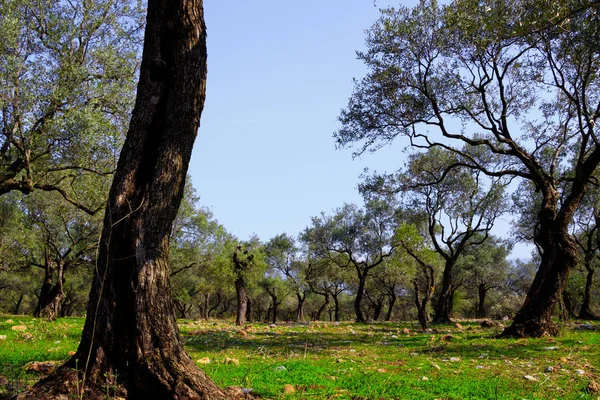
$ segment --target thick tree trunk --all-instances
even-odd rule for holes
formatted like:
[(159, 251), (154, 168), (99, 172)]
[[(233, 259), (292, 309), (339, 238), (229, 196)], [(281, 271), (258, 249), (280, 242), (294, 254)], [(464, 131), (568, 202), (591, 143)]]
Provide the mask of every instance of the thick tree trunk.
[(76, 354), (54, 373), (34, 386), (30, 392), (20, 395), (21, 399), (60, 399), (72, 396), (95, 400), (105, 398), (107, 384), (116, 387), (114, 395), (131, 399), (165, 400), (172, 399), (223, 399), (237, 397), (223, 392), (198, 368), (186, 353), (177, 327), (170, 290), (168, 258), (169, 233), (182, 197), (186, 173), (204, 102), (206, 71), (205, 29), (203, 19), (202, 0), (149, 0), (144, 49), (136, 102), (127, 136), (110, 191), (98, 256), (82, 338)]
[(385, 319), (387, 322), (391, 321), (393, 310), (395, 304), (397, 299), (396, 295), (392, 293), (391, 295), (390, 293), (388, 307)]
[(247, 297), (244, 280), (242, 278), (238, 278), (235, 282), (236, 291), (237, 297), (237, 304), (236, 325), (240, 326), (246, 323), (246, 318), (248, 297)]
[(586, 283), (583, 300), (579, 313), (578, 317), (582, 319), (593, 320), (599, 320), (600, 316), (594, 314), (591, 308), (591, 293), (593, 285), (593, 281), (595, 270), (587, 261), (585, 266), (587, 271)]
[(451, 312), (453, 289), (452, 272), (455, 261), (450, 259), (446, 261), (442, 281), (442, 288), (436, 305), (434, 323), (447, 323), (451, 322), (450, 313)]
[(558, 327), (552, 321), (552, 312), (560, 297), (566, 283), (569, 273), (576, 265), (578, 261), (578, 256), (576, 244), (568, 231), (568, 221), (557, 221), (553, 219), (542, 220), (538, 242), (543, 252), (540, 266), (522, 307), (515, 317), (512, 324), (503, 331), (500, 337), (540, 337), (546, 335), (555, 336), (558, 332)]
[[(359, 271), (357, 266), (358, 277), (359, 279), (359, 283), (354, 303), (354, 309), (356, 318), (356, 322), (361, 323), (365, 323), (366, 321), (361, 309), (361, 306), (364, 293), (367, 275), (367, 272), (362, 273)], [(337, 317), (336, 320), (337, 322)]]
[(206, 292), (204, 295), (204, 306), (202, 310), (202, 313), (203, 319), (208, 321), (209, 319), (210, 305), (210, 299), (211, 297), (210, 292)]
[(328, 291), (319, 294), (323, 295), (325, 299), (324, 302), (319, 308), (316, 314), (314, 319), (317, 321), (321, 321), (321, 316), (324, 310), (326, 310), (326, 309), (330, 302), (330, 295)]

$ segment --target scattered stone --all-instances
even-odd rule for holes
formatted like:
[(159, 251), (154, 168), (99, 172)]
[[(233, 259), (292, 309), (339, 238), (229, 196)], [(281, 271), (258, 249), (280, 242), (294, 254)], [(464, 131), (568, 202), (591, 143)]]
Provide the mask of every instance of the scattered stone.
[(432, 364), (432, 367), (437, 370), (440, 371), (441, 369), (441, 367), (440, 366), (436, 364)]
[(196, 360), (197, 363), (202, 364), (208, 364), (210, 363), (210, 359), (207, 357), (206, 357)]
[(508, 321), (511, 319), (507, 316), (505, 316), (501, 319), (504, 321)]
[(576, 329), (583, 330), (595, 330), (595, 327), (590, 323), (584, 323), (586, 324), (582, 324)]
[(0, 335), (0, 340), (6, 340), (7, 339), (7, 335)]
[(296, 392), (296, 390), (294, 386), (290, 384), (286, 384), (283, 389), (284, 393), (286, 393), (287, 394)]
[(577, 369), (573, 371), (579, 375), (584, 375), (585, 373), (585, 371), (581, 369)]
[(428, 381), (429, 379), (428, 377), (424, 376), (423, 376), (418, 380), (423, 381)]
[(591, 380), (588, 385), (587, 387), (587, 391), (591, 393), (596, 393), (600, 392), (600, 384), (599, 384), (593, 380)]
[(383, 368), (381, 368), (377, 369), (377, 372), (380, 373), (386, 373), (387, 371), (387, 370)]
[(11, 330), (16, 331), (23, 331), (27, 330), (27, 327), (24, 325), (15, 325), (11, 327)]
[(531, 381), (537, 381), (539, 380), (535, 377), (531, 375), (526, 375), (525, 374), (524, 379)]
[(392, 339), (396, 339), (399, 337), (396, 335), (392, 335), (391, 337)]
[(439, 339), (439, 341), (443, 341), (448, 342), (452, 341), (455, 337), (451, 334), (446, 334), (448, 335), (441, 336)]
[(14, 322), (13, 321), (12, 319), (9, 319), (5, 321), (6, 324), (10, 324)]
[(34, 337), (33, 334), (26, 332), (24, 334), (23, 332), (22, 338), (25, 340), (33, 340)]
[(560, 348), (557, 346), (550, 346), (548, 347), (544, 347), (544, 350), (550, 351), (557, 350)]
[(499, 322), (490, 320), (482, 320), (480, 324), (482, 328), (488, 328), (503, 327), (503, 324)]
[(232, 364), (237, 366), (238, 364), (239, 366), (239, 360), (235, 358), (225, 358), (224, 361), (225, 364)]
[(274, 324), (270, 324), (269, 327), (272, 328), (276, 328), (277, 326), (277, 325), (273, 323)]
[(459, 330), (463, 330), (463, 326), (459, 323), (456, 323), (454, 326), (455, 328)]
[(418, 353), (412, 352), (414, 353), (410, 353), (409, 356), (414, 357), (418, 356)]
[(410, 334), (410, 330), (408, 328), (404, 328), (402, 331), (403, 334), (408, 335)]
[(458, 357), (450, 357), (449, 361), (452, 362), (459, 362), (460, 360), (460, 358)]
[(474, 368), (478, 369), (482, 369), (485, 367), (481, 365), (478, 365)]
[(489, 358), (489, 355), (487, 353), (483, 353), (478, 357), (481, 359)]
[(286, 367), (284, 366), (277, 366), (276, 368), (275, 366), (275, 371), (286, 371)]
[(554, 372), (554, 367), (550, 366), (548, 366), (545, 368), (545, 372)]

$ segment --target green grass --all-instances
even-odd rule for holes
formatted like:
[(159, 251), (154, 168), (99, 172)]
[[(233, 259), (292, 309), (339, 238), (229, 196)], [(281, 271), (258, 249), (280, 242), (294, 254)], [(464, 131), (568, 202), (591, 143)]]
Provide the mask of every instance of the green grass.
[[(414, 324), (375, 323), (371, 324), (331, 323), (285, 324), (272, 328), (266, 324), (252, 324), (244, 336), (240, 329), (227, 322), (208, 322), (181, 320), (180, 326), (189, 354), (218, 385), (250, 388), (263, 398), (277, 399), (597, 399), (599, 394), (586, 393), (591, 380), (600, 381), (600, 332), (575, 330), (566, 326), (558, 338), (500, 340), (493, 338), (498, 331), (481, 329), (477, 323), (464, 323), (461, 331), (451, 326), (437, 326), (434, 333), (421, 333)], [(50, 323), (38, 318), (0, 316), (0, 335), (7, 335), (6, 339), (0, 341), (0, 375), (9, 380), (29, 383), (39, 376), (23, 373), (23, 366), (29, 361), (63, 360), (76, 348), (84, 319), (69, 318)], [(12, 325), (25, 325), (28, 329), (23, 332), (10, 330)], [(401, 331), (405, 328), (412, 330), (408, 335)], [(211, 363), (199, 364), (206, 357)], [(525, 375), (531, 375), (535, 380), (526, 380)], [(293, 388), (293, 392), (285, 393), (286, 384), (288, 389)], [(545, 371), (552, 366), (553, 372)]]

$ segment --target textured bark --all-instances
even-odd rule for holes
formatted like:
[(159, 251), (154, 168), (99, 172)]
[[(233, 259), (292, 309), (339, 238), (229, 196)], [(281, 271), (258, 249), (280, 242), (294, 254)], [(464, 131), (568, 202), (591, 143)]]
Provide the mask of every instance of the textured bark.
[(328, 291), (326, 290), (323, 292), (318, 292), (318, 294), (320, 294), (324, 296), (324, 301), (322, 305), (319, 308), (316, 314), (314, 319), (317, 321), (321, 321), (321, 316), (324, 310), (326, 310), (326, 309), (330, 302), (330, 297), (331, 297)]
[[(61, 315), (61, 303), (64, 296), (63, 286), (64, 282), (64, 261), (59, 259), (56, 264), (51, 258), (49, 250), (45, 249), (44, 275), (44, 279), (38, 300), (38, 304), (34, 313), (35, 317), (42, 317), (50, 320), (54, 320)], [(56, 271), (56, 280), (53, 284), (53, 278)]]
[(547, 197), (539, 215), (540, 226), (536, 241), (538, 245), (542, 250), (540, 266), (528, 293), (524, 304), (515, 317), (512, 324), (503, 331), (500, 337), (539, 337), (547, 335), (554, 336), (558, 333), (558, 327), (552, 321), (552, 312), (560, 298), (570, 272), (578, 264), (578, 254), (575, 241), (568, 231), (568, 227), (575, 209), (579, 202), (571, 201), (571, 209), (563, 210), (557, 215), (556, 208), (557, 201)]
[(246, 323), (248, 298), (246, 292), (244, 280), (240, 278), (235, 281), (235, 285), (237, 297), (237, 304), (236, 325), (240, 326)]
[(110, 191), (98, 256), (82, 338), (76, 354), (53, 374), (36, 384), (29, 393), (22, 394), (21, 399), (60, 399), (75, 395), (88, 399), (104, 399), (107, 384), (114, 388), (117, 396), (147, 400), (236, 398), (241, 396), (224, 393), (198, 368), (186, 353), (178, 329), (171, 298), (167, 257), (169, 234), (182, 197), (186, 174), (204, 103), (206, 74), (206, 48), (202, 0), (149, 0), (146, 32), (137, 98), (129, 129)]
[(305, 319), (305, 304), (307, 295), (307, 291), (300, 291), (296, 293), (296, 294), (298, 302), (297, 303), (297, 308), (295, 313), (295, 317), (296, 321), (304, 321)]
[(447, 259), (445, 265), (442, 281), (442, 286), (435, 309), (435, 317), (433, 322), (438, 323), (447, 323), (451, 322), (450, 314), (452, 305), (453, 286), (452, 273), (455, 262), (454, 259)]
[(593, 320), (600, 320), (600, 317), (591, 310), (591, 293), (592, 289), (595, 270), (590, 263), (586, 263), (585, 267), (587, 271), (586, 282), (583, 301), (580, 309), (578, 317), (582, 319)]
[(478, 286), (478, 306), (476, 316), (478, 318), (482, 318), (486, 317), (485, 306), (485, 302), (487, 294), (489, 287), (484, 283), (480, 283)]
[[(361, 308), (362, 301), (365, 289), (367, 274), (366, 272), (361, 272), (357, 266), (357, 270), (359, 281), (359, 283), (354, 303), (354, 309), (356, 318), (356, 322), (361, 323), (365, 323), (367, 319), (365, 318)], [(335, 321), (338, 321), (337, 317)], [(337, 315), (337, 309), (336, 312)]]
[(397, 298), (396, 294), (395, 296), (393, 289), (389, 295), (389, 300), (388, 307), (385, 319), (387, 322), (391, 321), (392, 315), (393, 315), (393, 311)]

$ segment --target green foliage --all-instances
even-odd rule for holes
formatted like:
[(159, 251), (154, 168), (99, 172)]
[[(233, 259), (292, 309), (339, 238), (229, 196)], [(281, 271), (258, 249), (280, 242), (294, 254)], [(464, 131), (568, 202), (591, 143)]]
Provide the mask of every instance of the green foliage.
[[(35, 189), (58, 192), (68, 201), (91, 213), (103, 208), (110, 175), (115, 168), (133, 104), (144, 13), (143, 4), (128, 0), (52, 2), (13, 0), (1, 0), (0, 5), (0, 100), (0, 193), (17, 190), (27, 193)], [(98, 185), (105, 187), (99, 192), (95, 189)]]

